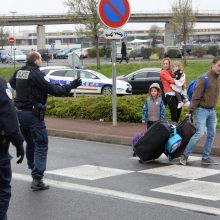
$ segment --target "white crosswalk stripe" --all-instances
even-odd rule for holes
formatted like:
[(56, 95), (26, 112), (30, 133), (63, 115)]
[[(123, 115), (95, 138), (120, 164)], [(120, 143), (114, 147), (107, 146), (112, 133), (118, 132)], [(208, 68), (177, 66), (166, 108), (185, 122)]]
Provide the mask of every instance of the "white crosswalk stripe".
[(135, 171), (122, 170), (120, 169), (116, 169), (105, 167), (99, 166), (85, 165), (81, 165), (83, 166), (71, 167), (67, 168), (48, 171), (46, 173), (52, 174), (69, 177), (74, 178), (90, 180), (94, 180), (120, 175), (130, 173)]
[(145, 173), (159, 175), (173, 177), (187, 179), (195, 179), (202, 178), (213, 175), (220, 174), (220, 170), (211, 169), (205, 168), (196, 167), (188, 166), (175, 165), (172, 165), (168, 166), (150, 169), (140, 171), (138, 172)]
[(218, 183), (209, 182), (203, 181), (193, 180), (189, 180), (191, 181), (188, 181), (167, 186), (154, 189), (151, 190), (154, 191), (169, 194), (178, 195), (188, 197), (203, 199), (208, 200), (216, 201), (220, 200), (220, 184)]

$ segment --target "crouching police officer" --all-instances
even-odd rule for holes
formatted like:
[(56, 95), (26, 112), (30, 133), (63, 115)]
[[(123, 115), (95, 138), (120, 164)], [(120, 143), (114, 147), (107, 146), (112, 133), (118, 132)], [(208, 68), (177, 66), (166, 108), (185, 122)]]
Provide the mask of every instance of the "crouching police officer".
[(31, 174), (33, 179), (31, 187), (33, 191), (50, 189), (48, 188), (50, 187), (43, 182), (44, 171), (46, 170), (47, 154), (48, 150), (48, 136), (44, 120), (44, 116), (46, 109), (46, 103), (48, 94), (56, 96), (68, 96), (71, 90), (81, 85), (81, 79), (77, 78), (69, 84), (63, 86), (51, 84), (43, 72), (38, 69), (42, 62), (41, 60), (41, 56), (38, 52), (32, 51), (27, 56), (27, 62), (25, 66), (15, 72), (9, 82), (12, 88), (16, 90), (16, 96), (14, 100), (15, 105), (17, 109), (17, 113), (20, 124), (21, 131), (24, 137), (27, 144), (26, 147), (26, 153), (28, 168), (31, 169)]
[(17, 157), (20, 157), (17, 163), (21, 163), (24, 157), (24, 152), (23, 143), (24, 139), (20, 131), (17, 116), (14, 107), (13, 103), (11, 100), (12, 96), (10, 91), (7, 87), (6, 81), (0, 78), (0, 220), (7, 220), (7, 211), (11, 195), (11, 188), (10, 184), (11, 180), (11, 165), (10, 160), (12, 158), (8, 152), (10, 142), (16, 147), (17, 153)]

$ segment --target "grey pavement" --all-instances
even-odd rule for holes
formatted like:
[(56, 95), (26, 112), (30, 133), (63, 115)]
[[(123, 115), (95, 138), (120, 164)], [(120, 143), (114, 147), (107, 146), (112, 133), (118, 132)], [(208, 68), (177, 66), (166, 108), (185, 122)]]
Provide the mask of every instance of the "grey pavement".
[[(141, 123), (125, 123), (123, 122), (117, 123), (117, 126), (113, 126), (111, 122), (96, 121), (88, 120), (84, 120), (68, 118), (63, 118), (47, 117), (45, 118), (49, 136), (55, 136), (64, 137), (76, 139), (87, 140), (107, 143), (120, 144), (130, 147), (132, 139), (137, 132), (141, 131)], [(220, 130), (217, 131), (212, 151), (212, 155), (220, 155)], [(195, 153), (202, 153), (203, 143), (204, 145), (205, 135), (200, 141), (194, 152)]]

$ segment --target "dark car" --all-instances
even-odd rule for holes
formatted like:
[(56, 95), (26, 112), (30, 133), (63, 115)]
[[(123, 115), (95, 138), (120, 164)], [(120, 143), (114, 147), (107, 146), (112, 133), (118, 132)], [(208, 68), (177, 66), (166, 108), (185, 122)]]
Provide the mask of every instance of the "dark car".
[(165, 46), (164, 57), (177, 58), (182, 58), (182, 53), (179, 47), (177, 46), (167, 46), (166, 48)]
[(130, 83), (132, 87), (132, 94), (145, 94), (148, 92), (149, 88), (152, 83), (159, 83), (162, 89), (162, 84), (160, 78), (160, 68), (145, 68), (138, 70), (129, 74), (125, 76), (121, 76), (116, 78)]
[(8, 50), (3, 50), (5, 49), (1, 50), (0, 51), (0, 60), (2, 63), (7, 62), (7, 61), (10, 57), (9, 53), (11, 52)]
[(50, 53), (48, 49), (41, 49), (37, 51), (41, 54), (41, 56), (43, 61), (50, 61), (51, 57), (52, 59), (52, 54)]

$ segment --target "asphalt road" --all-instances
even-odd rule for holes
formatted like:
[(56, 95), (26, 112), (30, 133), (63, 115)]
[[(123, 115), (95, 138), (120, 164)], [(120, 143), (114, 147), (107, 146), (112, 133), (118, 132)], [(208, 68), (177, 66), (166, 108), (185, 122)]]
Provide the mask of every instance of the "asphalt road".
[[(26, 161), (21, 165), (17, 165), (15, 157), (12, 161), (13, 172), (12, 189), (13, 189), (11, 202), (8, 214), (10, 220), (106, 220), (161, 220), (175, 220), (179, 219), (196, 220), (219, 220), (220, 214), (220, 165), (207, 167), (202, 166), (200, 160), (200, 155), (195, 155), (189, 159), (189, 166), (184, 167), (178, 165), (178, 161), (169, 162), (166, 157), (163, 156), (157, 160), (146, 164), (140, 164), (136, 158), (132, 158), (131, 148), (127, 146), (109, 144), (53, 137), (50, 137), (47, 173), (45, 173), (45, 182), (49, 183), (51, 187), (48, 191), (32, 192), (30, 188), (31, 183), (30, 172), (27, 168)], [(11, 154), (15, 155), (14, 147), (11, 147)], [(220, 162), (220, 158), (216, 158)]]

